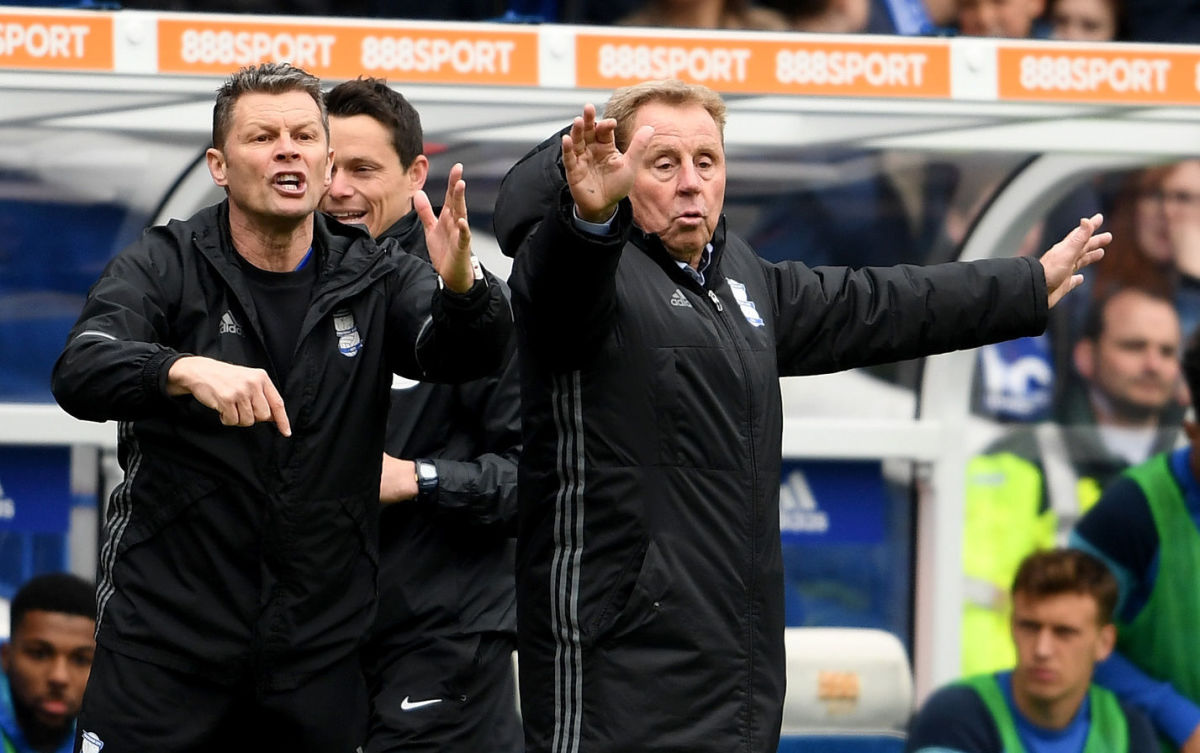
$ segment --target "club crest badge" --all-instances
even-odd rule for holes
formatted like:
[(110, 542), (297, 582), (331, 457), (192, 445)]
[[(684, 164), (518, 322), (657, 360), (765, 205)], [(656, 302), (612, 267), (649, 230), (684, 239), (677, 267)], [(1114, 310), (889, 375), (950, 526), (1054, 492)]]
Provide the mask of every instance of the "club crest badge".
[(334, 313), (333, 318), (339, 352), (346, 357), (355, 357), (362, 348), (364, 343), (357, 329), (353, 315), (348, 309), (340, 309)]
[(99, 753), (104, 746), (104, 742), (95, 733), (88, 731), (83, 731), (81, 735), (81, 742), (80, 749), (81, 753)]

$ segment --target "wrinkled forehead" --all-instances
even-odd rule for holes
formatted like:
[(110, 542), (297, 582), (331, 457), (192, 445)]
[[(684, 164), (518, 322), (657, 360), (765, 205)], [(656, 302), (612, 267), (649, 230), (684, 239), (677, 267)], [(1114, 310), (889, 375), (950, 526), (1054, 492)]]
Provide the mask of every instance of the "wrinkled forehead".
[(723, 152), (723, 142), (719, 128), (709, 112), (704, 107), (695, 104), (681, 105), (674, 105), (657, 102), (651, 102), (639, 108), (634, 118), (633, 133), (645, 125), (654, 126), (654, 132), (649, 144), (651, 149), (669, 144), (699, 146)]
[(244, 94), (235, 101), (232, 108), (233, 124), (239, 125), (258, 120), (283, 120), (291, 124), (321, 123), (321, 114), (318, 104), (308, 93), (301, 91), (290, 91), (279, 93), (271, 93), (255, 92)]

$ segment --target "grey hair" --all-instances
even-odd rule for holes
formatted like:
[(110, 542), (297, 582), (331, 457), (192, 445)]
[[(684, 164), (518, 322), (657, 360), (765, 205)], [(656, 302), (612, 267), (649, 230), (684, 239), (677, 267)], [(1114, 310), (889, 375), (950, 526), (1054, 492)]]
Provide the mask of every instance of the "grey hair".
[(704, 108), (714, 120), (723, 141), (726, 116), (726, 105), (718, 93), (706, 86), (687, 83), (677, 79), (663, 79), (646, 81), (615, 90), (605, 106), (604, 117), (616, 119), (615, 143), (620, 150), (627, 150), (638, 110), (644, 105), (659, 102), (674, 106), (687, 105), (697, 105)]

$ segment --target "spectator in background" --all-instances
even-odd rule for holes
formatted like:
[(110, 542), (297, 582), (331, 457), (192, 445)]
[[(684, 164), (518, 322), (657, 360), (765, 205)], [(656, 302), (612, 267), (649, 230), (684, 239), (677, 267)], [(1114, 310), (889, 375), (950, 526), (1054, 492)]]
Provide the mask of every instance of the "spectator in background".
[(74, 747), (75, 724), (90, 671), (95, 648), (96, 598), (94, 585), (72, 574), (52, 573), (33, 577), (18, 590), (10, 605), (11, 634), (8, 642), (0, 646), (0, 665), (4, 673), (0, 683), (0, 731), (4, 753), (71, 753)]
[(1074, 363), (1085, 389), (1069, 392), (1055, 420), (1021, 427), (993, 444), (968, 465), (964, 518), (963, 564), (965, 577), (962, 631), (962, 670), (965, 675), (990, 672), (1012, 666), (1014, 656), (1008, 628), (1010, 615), (1008, 588), (1023, 557), (1036, 550), (1066, 543), (1067, 534), (1077, 518), (1097, 501), (1104, 486), (1125, 469), (1173, 446), (1178, 435), (1179, 352), (1181, 340), (1178, 318), (1169, 299), (1133, 288), (1124, 288), (1095, 304), (1083, 337), (1074, 347)]
[(1117, 600), (1117, 582), (1101, 561), (1080, 551), (1059, 549), (1032, 553), (1022, 560), (1011, 585), (1013, 608), (1008, 638), (1015, 647), (1016, 662), (1012, 669), (971, 676), (940, 689), (927, 700), (911, 722), (905, 750), (914, 753), (1097, 753), (1101, 751), (1123, 751), (1127, 753), (1155, 753), (1154, 731), (1146, 717), (1092, 682), (1095, 666), (1112, 652), (1115, 639), (1113, 615)]
[[(1126, 472), (1106, 489), (1096, 505), (1081, 519), (1072, 534), (1071, 545), (1101, 558), (1116, 576), (1120, 587), (1116, 611), (1117, 639), (1116, 654), (1097, 668), (1096, 681), (1147, 712), (1165, 743), (1185, 753), (1200, 752), (1200, 663), (1196, 659), (1196, 638), (1200, 631), (1200, 588), (1195, 584), (1200, 567), (1200, 425), (1194, 416), (1182, 423), (1189, 445), (1156, 456)], [(1200, 393), (1200, 332), (1191, 333), (1181, 362), (1195, 411)]]
[(957, 9), (957, 0), (870, 0), (870, 8), (868, 20), (864, 31), (868, 33), (878, 33), (908, 35), (935, 35), (951, 33), (955, 24)]
[(787, 21), (793, 30), (818, 33), (856, 33), (865, 31), (868, 23), (871, 11), (870, 0), (763, 0), (763, 5), (778, 11)]
[(967, 36), (1013, 38), (1026, 38), (1045, 37), (1048, 32), (1039, 26), (1038, 21), (1045, 9), (1045, 0), (958, 0), (958, 26), (960, 34)]
[(1130, 174), (1114, 200), (1112, 224), (1114, 239), (1106, 264), (1095, 270), (1091, 285), (1093, 297), (1102, 296), (1114, 288), (1131, 285), (1161, 292), (1174, 300), (1186, 338), (1200, 322), (1200, 159), (1188, 159), (1176, 163), (1149, 168)]
[[(365, 752), (515, 753), (523, 749), (512, 658), (516, 643), (514, 567), (517, 457), (520, 450), (519, 386), (512, 346), (496, 374), (456, 386), (393, 380), (381, 484), (379, 605), (362, 657), (372, 703)], [(405, 98), (381, 80), (367, 78), (341, 83), (326, 94), (334, 159), (332, 181), (320, 208), (345, 223), (364, 224), (375, 239), (395, 238), (407, 252), (429, 261), (423, 228), (411, 198), (425, 183), (428, 169), (419, 114)]]
[(783, 31), (790, 28), (786, 19), (775, 10), (755, 5), (749, 0), (647, 0), (644, 6), (618, 20), (616, 24), (626, 26), (665, 27), (712, 29), (762, 30)]
[(1059, 40), (1090, 42), (1101, 42), (1112, 41), (1122, 38), (1120, 25), (1123, 14), (1123, 0), (1049, 0), (1047, 10), (1052, 38)]

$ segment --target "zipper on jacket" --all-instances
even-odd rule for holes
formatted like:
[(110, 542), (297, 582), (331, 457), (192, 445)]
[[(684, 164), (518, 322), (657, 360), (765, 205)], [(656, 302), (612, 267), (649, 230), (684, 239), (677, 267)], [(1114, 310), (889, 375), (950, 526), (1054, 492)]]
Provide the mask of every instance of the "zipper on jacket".
[[(757, 474), (753, 474), (751, 480), (751, 510), (750, 533), (751, 545), (750, 577), (748, 593), (747, 656), (749, 682), (746, 691), (746, 706), (753, 709), (754, 699), (754, 676), (757, 663), (757, 646), (754, 635), (754, 619), (756, 595), (758, 591), (754, 577), (760, 555), (757, 545), (757, 531), (760, 517), (758, 508), (759, 482)], [(747, 364), (743, 350), (739, 345), (739, 330), (724, 314), (724, 307), (713, 287), (704, 289), (716, 309), (721, 326), (729, 338), (742, 370), (745, 385), (747, 406), (752, 406), (753, 381), (751, 370)], [(751, 469), (756, 466), (754, 423), (752, 415), (748, 422), (748, 447)], [(749, 749), (753, 749), (755, 743), (753, 723), (748, 726)], [(714, 286), (720, 282), (714, 281)]]

